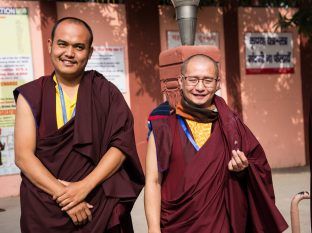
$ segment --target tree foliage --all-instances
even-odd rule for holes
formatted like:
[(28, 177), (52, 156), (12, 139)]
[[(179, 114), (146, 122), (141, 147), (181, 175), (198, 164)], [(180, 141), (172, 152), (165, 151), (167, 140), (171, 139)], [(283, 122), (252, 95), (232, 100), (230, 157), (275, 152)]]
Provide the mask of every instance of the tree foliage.
[(309, 38), (310, 39), (312, 39), (312, 0), (307, 0), (309, 1), (302, 1), (299, 5), (298, 11), (291, 17), (290, 18), (285, 15), (279, 14), (279, 22), (278, 24), (281, 29), (286, 29), (290, 27), (297, 27), (299, 33)]

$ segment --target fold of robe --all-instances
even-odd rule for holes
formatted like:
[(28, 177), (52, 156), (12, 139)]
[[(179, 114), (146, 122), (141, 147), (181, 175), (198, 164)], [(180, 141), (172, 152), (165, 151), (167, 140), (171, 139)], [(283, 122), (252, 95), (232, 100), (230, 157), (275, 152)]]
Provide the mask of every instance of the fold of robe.
[[(309, 107), (310, 105), (309, 112), (309, 129), (308, 133), (309, 141), (309, 152), (310, 170), (310, 196), (312, 193), (312, 160), (312, 94), (310, 97)], [(312, 233), (312, 214), (310, 214), (310, 218), (311, 230)], [(310, 213), (312, 213), (312, 203), (310, 200)]]
[[(263, 149), (252, 133), (228, 107), (222, 98), (215, 96), (214, 101), (219, 113), (219, 117), (213, 128), (211, 136), (197, 153), (185, 135), (175, 115), (171, 110), (168, 104), (163, 104), (149, 115), (150, 125), (155, 138), (157, 156), (159, 171), (163, 173), (161, 212), (161, 227), (163, 233), (175, 232), (192, 233), (205, 233), (209, 232), (220, 233), (276, 233), (284, 231), (288, 226), (275, 205), (275, 201), (270, 168), (265, 156)], [(239, 174), (228, 171), (227, 165), (231, 158), (233, 149), (239, 149), (244, 152), (248, 159), (250, 165), (244, 172)]]
[(55, 84), (53, 80), (53, 75), (43, 77), (17, 88), (14, 92), (15, 100), (20, 93), (27, 101), (33, 113), (37, 128), (35, 155), (48, 170), (58, 179), (73, 182), (81, 180), (93, 170), (110, 147), (116, 147), (125, 154), (126, 159), (121, 168), (113, 175), (92, 191), (85, 200), (95, 207), (91, 209), (93, 220), (84, 225), (76, 227), (69, 217), (49, 195), (32, 184), (23, 173), (20, 193), (21, 203), (21, 229), (23, 233), (54, 232), (66, 233), (75, 232), (96, 233), (109, 232), (109, 229), (120, 229), (115, 232), (133, 233), (130, 214), (132, 207), (144, 184), (144, 175), (136, 151), (133, 128), (133, 117), (122, 95), (116, 87), (95, 71), (89, 71), (84, 74), (79, 86), (76, 107), (76, 115), (61, 128), (57, 129), (56, 117)]

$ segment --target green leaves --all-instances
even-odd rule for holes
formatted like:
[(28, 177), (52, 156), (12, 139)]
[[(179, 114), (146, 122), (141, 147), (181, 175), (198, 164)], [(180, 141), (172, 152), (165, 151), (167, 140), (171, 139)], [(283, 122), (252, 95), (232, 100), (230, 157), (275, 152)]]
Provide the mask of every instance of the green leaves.
[(285, 15), (281, 15), (281, 13), (280, 12), (278, 16), (279, 18), (278, 23), (276, 26), (281, 28), (283, 30), (287, 29), (290, 27), (297, 27), (299, 33), (311, 39), (312, 37), (312, 6), (310, 5), (311, 6), (303, 7), (299, 8), (297, 12), (290, 18), (289, 18)]

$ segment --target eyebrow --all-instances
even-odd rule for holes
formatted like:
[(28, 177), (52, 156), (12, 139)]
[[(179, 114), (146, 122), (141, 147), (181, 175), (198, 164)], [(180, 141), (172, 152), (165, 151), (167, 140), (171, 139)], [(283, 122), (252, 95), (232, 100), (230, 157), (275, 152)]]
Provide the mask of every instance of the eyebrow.
[(68, 43), (68, 42), (61, 39), (59, 39), (58, 38), (57, 43), (61, 42)]
[(201, 76), (195, 76), (189, 75), (191, 76), (187, 76), (189, 77), (201, 79), (217, 79), (215, 77), (207, 76), (199, 77)]
[(75, 47), (79, 46), (86, 47), (86, 44), (82, 43), (76, 43), (72, 45)]
[[(86, 44), (82, 43), (78, 43), (80, 42), (72, 44), (74, 46), (74, 47), (81, 46), (86, 47)], [(71, 44), (71, 43), (68, 42), (64, 40), (60, 39), (59, 40), (58, 38), (57, 43), (61, 43), (59, 42), (67, 44)]]

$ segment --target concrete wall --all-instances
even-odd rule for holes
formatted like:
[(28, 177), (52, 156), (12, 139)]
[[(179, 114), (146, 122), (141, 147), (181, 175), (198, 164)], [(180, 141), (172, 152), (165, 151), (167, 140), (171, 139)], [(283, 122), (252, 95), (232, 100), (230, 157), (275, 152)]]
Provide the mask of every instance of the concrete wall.
[[(301, 80), (299, 38), (296, 29), (292, 29), (293, 39), (293, 45), (295, 72), (292, 74), (287, 74), (245, 75), (245, 55), (244, 36), (246, 32), (274, 32), (277, 21), (277, 15), (280, 10), (276, 8), (239, 8), (239, 31), (241, 82), (243, 113), (244, 122), (249, 126), (259, 140), (267, 154), (269, 162), (272, 167), (279, 167), (300, 166), (305, 164), (305, 157), (302, 101)], [(288, 9), (289, 14), (295, 11)]]

